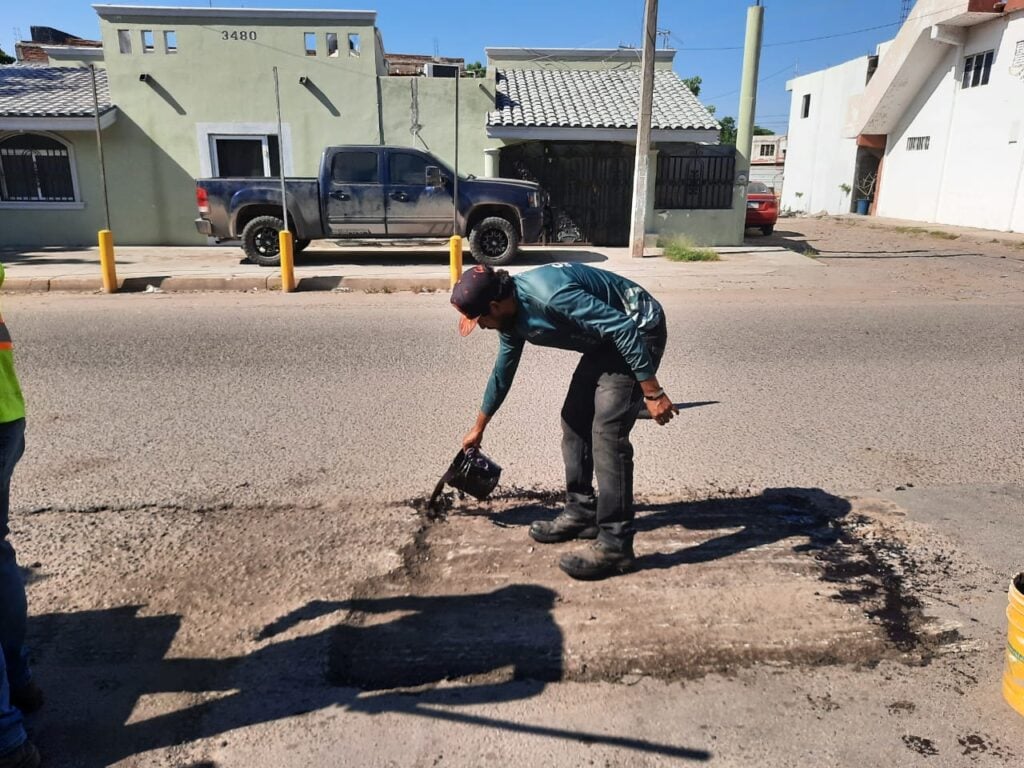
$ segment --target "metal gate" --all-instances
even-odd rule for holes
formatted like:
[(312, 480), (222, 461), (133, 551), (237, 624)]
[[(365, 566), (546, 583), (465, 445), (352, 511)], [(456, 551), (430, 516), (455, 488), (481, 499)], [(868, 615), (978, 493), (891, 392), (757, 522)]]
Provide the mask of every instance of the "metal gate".
[(634, 147), (611, 143), (559, 142), (529, 142), (501, 148), (499, 172), (502, 177), (538, 182), (551, 195), (552, 231), (549, 236), (555, 242), (585, 242), (597, 245), (620, 246), (628, 243), (634, 162)]

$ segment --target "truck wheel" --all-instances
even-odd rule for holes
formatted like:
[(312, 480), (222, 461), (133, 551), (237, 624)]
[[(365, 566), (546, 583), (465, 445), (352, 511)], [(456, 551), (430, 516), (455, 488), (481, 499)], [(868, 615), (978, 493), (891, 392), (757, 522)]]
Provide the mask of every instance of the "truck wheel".
[(283, 222), (280, 218), (273, 216), (258, 216), (250, 221), (243, 230), (242, 237), (242, 248), (250, 260), (257, 265), (268, 267), (276, 267), (280, 265), (279, 242), (279, 233), (284, 227)]
[(767, 225), (760, 228), (763, 235), (767, 236), (771, 235), (774, 231), (774, 225)]
[(300, 253), (306, 249), (309, 245), (311, 241), (308, 239), (295, 239), (293, 242), (293, 253)]
[(479, 263), (495, 266), (506, 265), (512, 261), (517, 251), (519, 239), (515, 226), (506, 219), (499, 217), (488, 217), (477, 223), (469, 235), (470, 247), (473, 258)]

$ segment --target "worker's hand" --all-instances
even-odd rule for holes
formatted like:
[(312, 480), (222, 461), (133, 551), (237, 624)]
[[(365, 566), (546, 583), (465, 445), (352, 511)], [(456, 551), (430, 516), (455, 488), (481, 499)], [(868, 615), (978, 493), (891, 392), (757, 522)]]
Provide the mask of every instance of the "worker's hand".
[(660, 425), (665, 425), (678, 413), (678, 409), (673, 404), (667, 394), (662, 394), (662, 396), (656, 400), (644, 400), (645, 404), (652, 418)]
[(482, 427), (475, 425), (464, 437), (462, 443), (463, 450), (467, 450), (471, 448), (479, 448), (483, 438), (484, 430)]

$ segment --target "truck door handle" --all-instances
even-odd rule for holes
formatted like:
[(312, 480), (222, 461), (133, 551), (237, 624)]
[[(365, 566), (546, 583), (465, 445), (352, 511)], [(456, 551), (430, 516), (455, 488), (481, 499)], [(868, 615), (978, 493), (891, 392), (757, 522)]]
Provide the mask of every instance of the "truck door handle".
[(406, 202), (410, 199), (406, 192), (394, 192), (389, 196), (393, 199), (400, 202)]
[(346, 193), (338, 191), (330, 192), (330, 197), (336, 200), (342, 201), (346, 201), (350, 199), (350, 195)]

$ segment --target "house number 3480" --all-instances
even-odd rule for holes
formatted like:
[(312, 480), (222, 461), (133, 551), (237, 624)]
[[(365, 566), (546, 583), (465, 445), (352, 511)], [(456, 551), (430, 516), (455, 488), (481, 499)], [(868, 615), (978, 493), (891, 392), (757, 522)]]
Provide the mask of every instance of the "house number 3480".
[(239, 31), (228, 31), (224, 30), (222, 33), (222, 40), (229, 40), (252, 41), (258, 40), (256, 31), (249, 31), (245, 30)]

